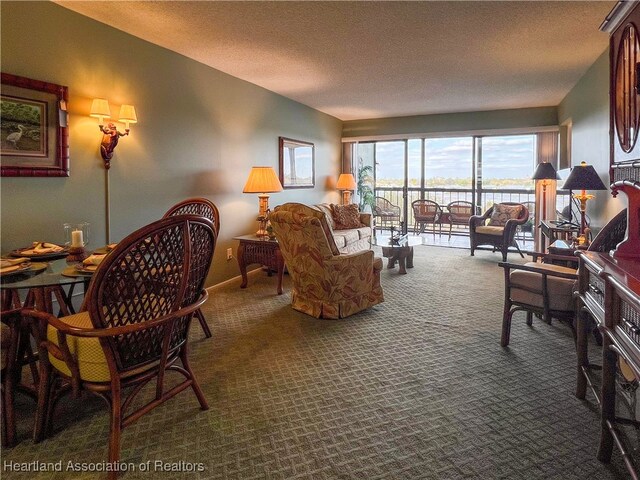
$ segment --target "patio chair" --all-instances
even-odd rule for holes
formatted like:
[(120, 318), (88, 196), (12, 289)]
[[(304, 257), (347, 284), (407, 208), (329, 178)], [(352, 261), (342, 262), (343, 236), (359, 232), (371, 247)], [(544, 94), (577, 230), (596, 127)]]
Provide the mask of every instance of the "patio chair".
[(469, 220), (471, 216), (475, 214), (475, 208), (472, 202), (465, 201), (455, 201), (449, 203), (446, 207), (448, 213), (449, 231), (449, 240), (451, 237), (453, 225), (458, 225), (469, 226)]
[(385, 198), (377, 196), (375, 199), (375, 204), (373, 208), (373, 214), (376, 221), (376, 226), (382, 228), (387, 225), (392, 226), (399, 224), (401, 217), (401, 209), (399, 206), (395, 205)]
[[(219, 235), (220, 229), (220, 217), (218, 209), (214, 203), (204, 198), (190, 198), (179, 203), (170, 208), (165, 214), (163, 218), (179, 215), (194, 215), (201, 216), (210, 220), (213, 224), (216, 235)], [(212, 334), (201, 309), (198, 309), (195, 314), (205, 334), (205, 338), (210, 338)]]
[[(202, 217), (189, 215), (171, 217), (157, 221), (127, 236), (99, 265), (91, 280), (87, 293), (87, 309), (75, 315), (59, 318), (45, 312), (27, 309), (22, 314), (38, 323), (35, 330), (39, 339), (40, 378), (34, 440), (39, 441), (50, 432), (56, 402), (70, 387), (77, 397), (81, 391), (87, 391), (103, 398), (110, 407), (110, 424), (108, 461), (112, 463), (120, 460), (121, 431), (146, 413), (188, 388), (192, 388), (202, 409), (209, 408), (188, 361), (188, 331), (194, 312), (203, 305), (209, 295), (203, 288), (216, 242), (216, 234), (212, 222)], [(147, 383), (155, 381), (151, 401), (141, 401), (137, 396)], [(179, 384), (172, 380), (167, 391), (164, 381), (173, 372), (185, 377)], [(115, 479), (118, 472), (109, 472), (109, 478)]]
[(431, 223), (433, 227), (433, 234), (435, 238), (435, 224), (439, 221), (443, 211), (440, 205), (434, 201), (423, 199), (421, 200), (416, 200), (412, 202), (412, 206), (414, 217), (414, 234), (418, 234), (418, 227), (420, 227), (419, 233), (423, 233), (427, 224)]
[[(504, 348), (509, 344), (512, 316), (517, 311), (525, 311), (527, 325), (531, 326), (533, 322), (533, 313), (542, 318), (548, 323), (551, 323), (552, 318), (567, 321), (576, 339), (576, 329), (574, 322), (576, 317), (575, 292), (577, 277), (577, 265), (573, 268), (552, 264), (553, 261), (570, 261), (577, 262), (577, 258), (541, 253), (534, 253), (534, 259), (541, 259), (542, 262), (529, 262), (522, 265), (502, 262), (498, 264), (504, 269), (505, 291), (501, 344)], [(597, 252), (608, 252), (624, 239), (627, 220), (626, 210), (622, 210), (598, 234), (587, 250)]]
[(506, 202), (492, 205), (483, 215), (474, 215), (469, 218), (471, 256), (474, 256), (474, 252), (477, 247), (483, 245), (489, 245), (493, 246), (493, 250), (500, 250), (502, 254), (502, 260), (506, 263), (509, 246), (515, 246), (522, 259), (524, 257), (515, 239), (516, 227), (525, 223), (529, 217), (529, 211), (525, 206), (519, 203)]
[(527, 239), (526, 234), (528, 233), (533, 241), (535, 234), (536, 221), (535, 212), (535, 202), (525, 202), (521, 203), (529, 210), (529, 217), (527, 221), (523, 224), (518, 226), (517, 230), (518, 238), (520, 238), (524, 241)]

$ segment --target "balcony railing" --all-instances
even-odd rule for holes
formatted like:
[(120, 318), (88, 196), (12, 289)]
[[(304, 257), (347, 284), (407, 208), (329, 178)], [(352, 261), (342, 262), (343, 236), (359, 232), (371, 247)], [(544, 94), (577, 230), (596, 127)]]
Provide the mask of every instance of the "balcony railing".
[[(414, 224), (414, 218), (410, 203), (419, 199), (425, 199), (437, 202), (445, 212), (448, 204), (455, 201), (462, 201), (473, 202), (473, 190), (458, 188), (429, 188), (409, 187), (407, 191), (407, 197), (408, 214), (407, 223), (410, 231)], [(477, 213), (482, 213), (495, 203), (510, 202), (535, 204), (535, 191), (526, 189), (482, 189), (480, 193), (480, 201), (475, 203), (479, 205)], [(376, 187), (374, 196), (383, 197), (393, 204), (403, 208), (402, 187)], [(557, 195), (556, 209), (561, 210), (569, 204), (569, 194), (558, 190)], [(468, 228), (458, 226), (454, 226), (453, 234), (468, 235)], [(400, 228), (399, 222), (385, 223), (384, 229), (393, 225), (396, 228)], [(401, 212), (402, 219), (405, 212)]]

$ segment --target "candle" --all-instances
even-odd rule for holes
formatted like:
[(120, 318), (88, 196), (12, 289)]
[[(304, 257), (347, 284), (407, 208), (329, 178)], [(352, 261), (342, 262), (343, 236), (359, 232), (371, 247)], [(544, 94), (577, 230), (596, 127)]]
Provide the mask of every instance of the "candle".
[(71, 235), (72, 237), (72, 241), (71, 246), (74, 247), (82, 247), (84, 246), (83, 241), (83, 232), (80, 230), (74, 230)]

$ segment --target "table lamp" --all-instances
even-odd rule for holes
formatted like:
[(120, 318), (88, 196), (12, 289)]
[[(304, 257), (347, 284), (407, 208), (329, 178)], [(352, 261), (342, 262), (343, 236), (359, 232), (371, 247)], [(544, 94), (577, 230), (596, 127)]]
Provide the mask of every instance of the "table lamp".
[(259, 212), (258, 221), (260, 221), (260, 227), (256, 234), (258, 236), (267, 236), (268, 234), (265, 229), (267, 216), (269, 193), (278, 192), (284, 190), (275, 172), (272, 167), (259, 166), (257, 167), (252, 167), (249, 177), (243, 189), (243, 193), (258, 193), (259, 201)]
[(339, 177), (336, 187), (338, 190), (342, 190), (342, 204), (347, 205), (351, 203), (351, 197), (352, 193), (357, 187), (353, 174), (346, 174), (342, 173)]
[(542, 190), (542, 212), (540, 216), (540, 220), (546, 220), (546, 190), (548, 185), (550, 185), (550, 180), (556, 180), (560, 179), (555, 169), (551, 163), (545, 162), (540, 162), (537, 166), (535, 171), (531, 179), (541, 182)]
[(562, 188), (570, 190), (580, 190), (581, 193), (572, 195), (574, 198), (580, 201), (581, 220), (580, 235), (584, 235), (586, 224), (586, 204), (588, 200), (594, 198), (594, 195), (586, 193), (586, 190), (608, 190), (593, 167), (585, 162), (581, 162), (579, 166), (574, 167)]

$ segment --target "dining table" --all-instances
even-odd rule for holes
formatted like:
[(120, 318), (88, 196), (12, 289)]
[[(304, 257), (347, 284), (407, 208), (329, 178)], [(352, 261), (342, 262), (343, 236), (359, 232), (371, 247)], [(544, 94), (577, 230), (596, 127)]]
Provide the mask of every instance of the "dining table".
[[(34, 324), (18, 313), (21, 308), (30, 308), (54, 314), (54, 298), (59, 307), (58, 316), (64, 316), (76, 313), (72, 301), (76, 286), (83, 284), (85, 292), (91, 276), (75, 272), (74, 265), (67, 263), (66, 253), (50, 259), (39, 259), (33, 258), (25, 269), (0, 276), (1, 321), (9, 326), (12, 342), (16, 343), (14, 350), (15, 357), (6, 364), (9, 369), (3, 383), (4, 393), (12, 398), (14, 390), (18, 390), (37, 401), (37, 386), (39, 382), (37, 345), (37, 339), (46, 334), (39, 325)], [(15, 421), (12, 401), (6, 405), (12, 411), (8, 417), (6, 445), (10, 446), (15, 443)], [(25, 383), (22, 378), (22, 367), (28, 365), (31, 372), (32, 383)], [(31, 340), (32, 334), (35, 341)]]
[[(58, 316), (64, 316), (76, 313), (71, 300), (76, 286), (83, 284), (86, 290), (90, 279), (89, 275), (69, 273), (73, 271), (73, 266), (68, 264), (66, 260), (62, 258), (48, 261), (33, 260), (38, 263), (46, 263), (46, 267), (41, 272), (31, 272), (27, 271), (3, 276), (0, 280), (0, 291), (2, 295), (2, 312), (15, 308), (32, 308), (54, 314), (53, 304), (54, 298), (57, 302), (59, 309)], [(20, 292), (27, 292), (21, 296)]]

